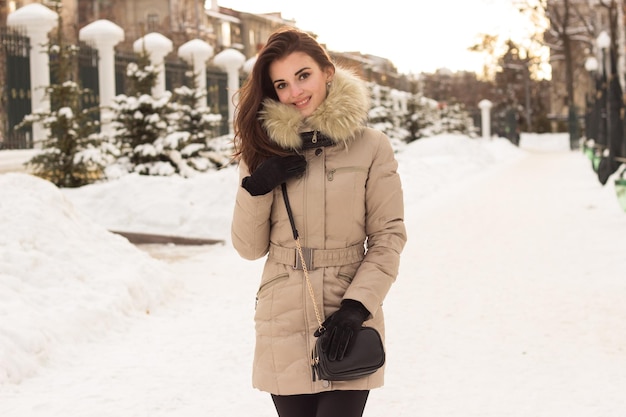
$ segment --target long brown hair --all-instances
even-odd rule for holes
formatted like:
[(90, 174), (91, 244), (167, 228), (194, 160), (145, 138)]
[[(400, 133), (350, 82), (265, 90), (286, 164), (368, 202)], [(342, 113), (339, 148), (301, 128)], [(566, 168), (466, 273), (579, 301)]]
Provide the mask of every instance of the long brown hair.
[(286, 155), (291, 153), (282, 149), (272, 142), (258, 119), (258, 112), (262, 109), (263, 101), (267, 98), (279, 101), (269, 74), (270, 64), (294, 52), (303, 52), (310, 56), (323, 69), (334, 66), (328, 53), (312, 36), (307, 33), (292, 27), (284, 27), (274, 32), (269, 38), (266, 45), (259, 53), (251, 73), (238, 93), (238, 103), (234, 123), (234, 131), (235, 157), (241, 158), (249, 168), (252, 173), (261, 162), (271, 156), (278, 155)]

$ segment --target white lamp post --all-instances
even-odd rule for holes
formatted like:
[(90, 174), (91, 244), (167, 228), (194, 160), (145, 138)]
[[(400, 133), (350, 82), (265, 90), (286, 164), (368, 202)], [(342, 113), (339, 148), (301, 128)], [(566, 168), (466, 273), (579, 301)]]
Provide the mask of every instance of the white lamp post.
[(98, 63), (98, 68), (101, 123), (101, 131), (107, 135), (113, 135), (113, 128), (111, 123), (113, 118), (113, 114), (111, 107), (113, 104), (116, 90), (115, 71), (115, 52), (114, 47), (124, 39), (124, 32), (122, 28), (110, 21), (106, 20), (98, 20), (83, 27), (79, 32), (79, 39), (92, 44), (98, 51), (99, 62)]
[(248, 74), (251, 74), (252, 71), (257, 59), (257, 56), (253, 56), (255, 57), (250, 58), (244, 63), (243, 67), (243, 71)]
[(593, 73), (597, 72), (598, 66), (598, 62), (596, 58), (592, 56), (591, 56), (586, 59), (585, 64), (585, 68), (588, 72)]
[[(610, 124), (609, 120), (610, 114), (608, 107), (608, 99), (605, 107), (601, 109), (600, 122), (598, 134), (598, 141), (600, 145), (605, 146), (611, 133), (610, 130)], [(605, 76), (607, 72), (606, 51), (611, 46), (611, 37), (606, 31), (602, 31), (598, 36), (596, 40), (597, 46), (600, 50), (602, 56), (600, 69)], [(605, 93), (608, 91), (605, 85), (604, 87)]]
[[(46, 113), (50, 111), (50, 100), (45, 90), (50, 84), (49, 59), (47, 48), (49, 42), (48, 33), (57, 26), (59, 17), (57, 13), (38, 3), (31, 3), (9, 14), (7, 18), (7, 25), (11, 27), (24, 27), (27, 35), (30, 39), (31, 48), (30, 53), (31, 106), (33, 112), (41, 112)], [(41, 141), (48, 136), (48, 130), (44, 128), (42, 123), (36, 121), (33, 125), (33, 142), (35, 147), (40, 147)]]
[[(213, 47), (203, 40), (198, 39), (194, 39), (182, 45), (178, 50), (178, 56), (193, 66), (194, 75), (196, 78), (195, 86), (202, 91), (206, 90), (206, 61), (213, 56), (214, 51)], [(201, 103), (197, 103), (199, 106)]]
[(152, 96), (156, 98), (162, 97), (166, 89), (166, 81), (164, 60), (165, 56), (173, 50), (173, 42), (169, 39), (159, 33), (154, 32), (146, 35), (133, 43), (133, 48), (135, 52), (140, 53), (145, 49), (149, 55), (150, 62), (158, 72), (156, 83), (152, 90)]
[(611, 43), (611, 37), (606, 31), (602, 31), (598, 36), (596, 40), (597, 45), (600, 50), (602, 54), (602, 64), (601, 69), (604, 73), (607, 69), (606, 60), (606, 50), (610, 47)]
[(236, 105), (234, 101), (236, 92), (239, 88), (239, 71), (245, 63), (245, 56), (240, 52), (234, 49), (226, 49), (215, 56), (214, 61), (215, 64), (225, 69), (228, 77), (228, 88), (229, 98), (228, 103), (229, 107), (229, 131), (232, 135), (234, 131), (233, 120), (234, 122), (235, 105)]
[(482, 135), (483, 139), (488, 139), (491, 137), (490, 124), (491, 126), (490, 115), (490, 111), (492, 107), (492, 102), (486, 99), (482, 99), (478, 105), (481, 110), (481, 119)]
[(596, 110), (596, 101), (595, 94), (598, 65), (599, 67), (598, 60), (593, 56), (589, 56), (585, 62), (585, 68), (589, 74), (590, 85), (588, 89), (588, 94), (586, 99), (585, 135), (588, 147), (597, 140), (598, 132), (598, 119)]

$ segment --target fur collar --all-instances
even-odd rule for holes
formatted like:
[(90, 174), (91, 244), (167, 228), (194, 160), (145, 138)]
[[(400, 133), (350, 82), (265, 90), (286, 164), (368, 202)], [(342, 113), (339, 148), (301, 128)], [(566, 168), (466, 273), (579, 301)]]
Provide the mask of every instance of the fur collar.
[(271, 139), (283, 149), (301, 149), (302, 143), (299, 133), (316, 130), (329, 137), (336, 143), (347, 143), (354, 138), (356, 133), (365, 126), (369, 109), (369, 92), (364, 81), (347, 69), (337, 67), (327, 97), (311, 116), (303, 119), (298, 111), (293, 107), (271, 99), (264, 99), (263, 108), (259, 113), (259, 119)]

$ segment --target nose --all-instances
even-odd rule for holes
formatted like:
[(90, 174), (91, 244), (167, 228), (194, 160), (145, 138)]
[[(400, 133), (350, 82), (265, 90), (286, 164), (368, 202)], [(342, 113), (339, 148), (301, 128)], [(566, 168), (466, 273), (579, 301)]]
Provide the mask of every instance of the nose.
[(292, 97), (296, 98), (300, 96), (303, 90), (299, 85), (295, 84), (291, 86), (291, 88), (290, 93)]

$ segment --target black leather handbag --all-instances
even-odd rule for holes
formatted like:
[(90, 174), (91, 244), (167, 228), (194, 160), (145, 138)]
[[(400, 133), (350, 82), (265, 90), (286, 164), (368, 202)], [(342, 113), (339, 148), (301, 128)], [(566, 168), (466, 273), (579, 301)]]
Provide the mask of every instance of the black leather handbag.
[[(358, 379), (376, 372), (385, 362), (385, 353), (382, 339), (377, 330), (371, 327), (363, 326), (355, 337), (355, 341), (349, 354), (339, 361), (328, 360), (327, 353), (321, 349), (321, 338), (318, 338), (312, 351), (311, 363), (313, 380), (344, 381)], [(288, 214), (307, 286), (313, 304), (316, 317), (319, 327), (318, 334), (321, 335), (325, 331), (309, 277), (306, 261), (302, 249), (289, 202), (285, 182), (282, 186), (283, 196)]]
[(381, 337), (377, 330), (371, 327), (362, 327), (356, 336), (354, 344), (349, 354), (339, 361), (330, 361), (327, 356), (321, 349), (321, 338), (318, 338), (312, 353), (313, 381), (317, 379), (332, 381), (344, 381), (362, 378), (375, 372), (385, 363), (385, 352)]

